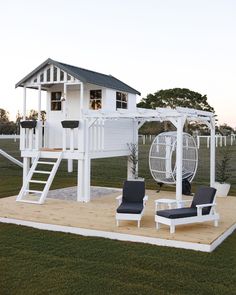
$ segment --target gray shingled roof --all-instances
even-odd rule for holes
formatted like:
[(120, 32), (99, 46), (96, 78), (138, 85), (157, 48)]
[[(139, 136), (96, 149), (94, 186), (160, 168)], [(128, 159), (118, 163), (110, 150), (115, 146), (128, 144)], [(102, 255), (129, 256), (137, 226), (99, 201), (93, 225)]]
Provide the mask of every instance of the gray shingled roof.
[(25, 82), (44, 67), (49, 64), (52, 64), (60, 68), (79, 80), (85, 83), (89, 83), (104, 87), (122, 91), (126, 92), (140, 95), (140, 92), (131, 87), (114, 77), (113, 76), (100, 73), (85, 69), (70, 65), (55, 61), (49, 58), (43, 63), (16, 84), (16, 87), (21, 86), (23, 86)]

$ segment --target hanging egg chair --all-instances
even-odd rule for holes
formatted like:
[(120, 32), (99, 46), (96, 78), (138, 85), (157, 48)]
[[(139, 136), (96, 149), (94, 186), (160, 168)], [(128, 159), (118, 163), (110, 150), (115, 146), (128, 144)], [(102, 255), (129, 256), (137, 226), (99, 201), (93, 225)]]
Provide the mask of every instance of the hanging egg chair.
[[(177, 136), (177, 132), (163, 132), (158, 135), (154, 140), (150, 148), (149, 157), (149, 166), (153, 179), (159, 183), (170, 184), (176, 184), (176, 158)], [(198, 153), (196, 144), (194, 139), (191, 135), (187, 133), (183, 133), (183, 149), (182, 172), (182, 178), (186, 179), (190, 182), (192, 181), (196, 173), (198, 162)]]

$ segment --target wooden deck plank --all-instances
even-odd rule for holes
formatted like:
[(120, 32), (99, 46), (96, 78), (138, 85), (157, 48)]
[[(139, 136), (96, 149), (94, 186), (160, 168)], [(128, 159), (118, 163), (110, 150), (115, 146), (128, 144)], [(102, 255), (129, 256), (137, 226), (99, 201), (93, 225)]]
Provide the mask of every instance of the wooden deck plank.
[(115, 197), (119, 195), (119, 192), (100, 198), (95, 199), (88, 203), (83, 203), (52, 199), (47, 199), (44, 205), (39, 205), (16, 202), (16, 197), (11, 197), (0, 199), (0, 217), (16, 219), (42, 223), (67, 226), (128, 234), (156, 238), (196, 243), (206, 244), (210, 245), (229, 228), (236, 223), (236, 216), (235, 212), (236, 204), (236, 197), (217, 198), (217, 209), (220, 215), (219, 227), (214, 227), (212, 222), (193, 224), (181, 226), (177, 226), (175, 234), (169, 234), (169, 227), (162, 225), (158, 232), (155, 228), (154, 216), (155, 212), (154, 200), (160, 198), (173, 198), (176, 196), (171, 192), (165, 192), (157, 193), (154, 191), (147, 191), (149, 198), (144, 216), (141, 222), (141, 228), (137, 228), (136, 222), (132, 221), (120, 221), (120, 227), (116, 227), (115, 218), (115, 212), (117, 207), (117, 203)]

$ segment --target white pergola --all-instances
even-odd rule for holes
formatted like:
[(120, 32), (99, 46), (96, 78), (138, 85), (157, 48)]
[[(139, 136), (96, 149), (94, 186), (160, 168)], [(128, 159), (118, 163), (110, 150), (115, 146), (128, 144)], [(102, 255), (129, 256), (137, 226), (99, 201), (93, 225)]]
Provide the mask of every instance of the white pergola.
[(106, 112), (101, 110), (97, 111), (83, 111), (83, 119), (93, 119), (95, 120), (100, 119), (107, 120), (132, 119), (137, 122), (136, 138), (134, 141), (138, 142), (138, 129), (146, 122), (156, 121), (158, 122), (169, 121), (176, 127), (177, 133), (176, 163), (176, 200), (181, 202), (182, 198), (182, 167), (183, 151), (182, 147), (183, 143), (183, 127), (186, 122), (195, 122), (199, 124), (205, 124), (210, 130), (210, 186), (214, 186), (215, 180), (215, 118), (213, 113), (194, 109), (177, 107), (176, 109), (166, 108), (157, 108), (156, 110), (144, 109), (137, 108), (136, 112), (132, 113), (122, 110), (114, 112)]

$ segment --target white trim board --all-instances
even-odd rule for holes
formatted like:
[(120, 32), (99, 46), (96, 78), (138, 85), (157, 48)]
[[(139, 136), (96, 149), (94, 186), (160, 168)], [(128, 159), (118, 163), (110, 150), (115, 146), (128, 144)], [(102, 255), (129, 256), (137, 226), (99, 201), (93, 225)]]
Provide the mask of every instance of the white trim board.
[(60, 232), (75, 234), (84, 236), (97, 237), (107, 238), (116, 240), (132, 242), (145, 243), (153, 245), (163, 246), (186, 249), (204, 252), (211, 252), (224, 241), (227, 237), (231, 235), (236, 228), (236, 224), (233, 225), (220, 236), (211, 244), (204, 244), (173, 240), (164, 239), (156, 238), (134, 235), (120, 233), (81, 228), (75, 227), (65, 226), (50, 224), (41, 223), (16, 219), (0, 217), (0, 222), (4, 223), (20, 225), (24, 226), (31, 227), (38, 229), (45, 230)]

